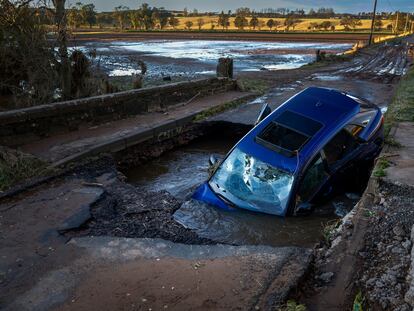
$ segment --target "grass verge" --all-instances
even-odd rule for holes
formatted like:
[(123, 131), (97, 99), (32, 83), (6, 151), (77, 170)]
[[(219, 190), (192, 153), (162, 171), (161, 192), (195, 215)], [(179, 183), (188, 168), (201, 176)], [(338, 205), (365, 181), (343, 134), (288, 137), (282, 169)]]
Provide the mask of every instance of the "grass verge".
[(406, 121), (413, 122), (414, 120), (414, 66), (408, 72), (401, 80), (397, 88), (396, 93), (391, 104), (389, 106), (387, 111), (385, 115), (385, 124), (386, 136), (389, 132), (389, 131), (396, 122), (402, 122)]
[[(399, 122), (414, 122), (414, 67), (412, 67), (404, 77), (400, 81), (393, 99), (385, 115), (384, 129), (385, 139), (385, 143), (392, 147), (399, 148), (403, 146), (390, 135), (389, 135), (392, 127)], [(390, 162), (384, 158), (380, 158), (377, 162), (373, 172), (373, 176), (382, 178), (386, 176), (386, 169), (390, 166)]]
[(241, 91), (252, 92), (260, 94), (264, 94), (269, 88), (269, 84), (267, 81), (259, 79), (245, 78), (239, 78), (237, 81), (238, 86)]
[(19, 183), (36, 176), (42, 176), (48, 171), (46, 163), (40, 160), (32, 155), (26, 154), (19, 151), (4, 147), (0, 147), (0, 192), (3, 192), (18, 184)]
[(244, 103), (246, 103), (248, 99), (253, 98), (253, 96), (251, 97), (245, 97), (228, 102), (218, 106), (213, 107), (204, 111), (199, 113), (194, 119), (195, 123), (196, 122), (202, 121), (210, 117), (218, 114), (223, 112), (237, 107)]

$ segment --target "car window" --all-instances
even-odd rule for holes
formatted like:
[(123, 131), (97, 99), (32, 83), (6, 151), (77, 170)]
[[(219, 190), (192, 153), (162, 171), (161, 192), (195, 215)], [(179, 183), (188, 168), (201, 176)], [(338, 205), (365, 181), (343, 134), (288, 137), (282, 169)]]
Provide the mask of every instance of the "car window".
[(326, 174), (325, 168), (322, 157), (319, 153), (312, 162), (308, 168), (301, 183), (298, 194), (300, 202), (308, 202), (313, 196), (314, 192), (318, 190), (325, 178)]
[(353, 135), (343, 128), (339, 133), (334, 136), (323, 149), (326, 159), (328, 166), (332, 167), (336, 163), (340, 161), (347, 156), (347, 155), (358, 147), (358, 144)]

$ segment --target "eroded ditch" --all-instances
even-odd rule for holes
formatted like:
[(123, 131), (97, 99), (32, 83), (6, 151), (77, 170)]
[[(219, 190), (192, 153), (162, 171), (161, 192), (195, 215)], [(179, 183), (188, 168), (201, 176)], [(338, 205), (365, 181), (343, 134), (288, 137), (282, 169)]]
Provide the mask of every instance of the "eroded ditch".
[(117, 168), (127, 179), (117, 178), (106, 188), (105, 195), (91, 207), (91, 219), (81, 227), (70, 233), (71, 236), (99, 235), (133, 237), (161, 238), (181, 243), (194, 244), (204, 244), (221, 243), (239, 245), (304, 246), (311, 247), (323, 238), (323, 228), (328, 224), (334, 222), (349, 211), (359, 199), (358, 194), (346, 193), (315, 209), (311, 215), (285, 218), (249, 212), (244, 210), (224, 211), (191, 199), (191, 195), (197, 186), (208, 178), (208, 158), (212, 154), (222, 158), (230, 149), (251, 127), (243, 125), (221, 122), (191, 126), (180, 133), (162, 141), (153, 141), (116, 155)]

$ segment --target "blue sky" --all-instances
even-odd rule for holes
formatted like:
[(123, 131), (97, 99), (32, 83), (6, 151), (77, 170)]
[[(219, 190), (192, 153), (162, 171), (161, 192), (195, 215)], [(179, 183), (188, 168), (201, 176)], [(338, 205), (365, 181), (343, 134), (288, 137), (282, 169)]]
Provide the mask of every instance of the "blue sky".
[[(305, 9), (321, 7), (332, 7), (339, 12), (356, 12), (372, 10), (373, 0), (282, 0), (149, 0), (145, 1), (129, 0), (80, 0), (84, 3), (94, 3), (98, 11), (108, 11), (119, 5), (124, 5), (133, 8), (138, 7), (141, 3), (146, 2), (152, 6), (163, 7), (170, 9), (182, 9), (186, 7), (191, 10), (195, 8), (201, 11), (210, 11), (233, 10), (239, 7), (249, 7), (256, 10), (272, 7), (272, 8), (285, 7), (292, 9), (301, 8)], [(394, 11), (396, 10), (414, 12), (414, 0), (378, 0), (379, 11)], [(72, 4), (79, 1), (77, 0), (69, 0), (68, 3)]]

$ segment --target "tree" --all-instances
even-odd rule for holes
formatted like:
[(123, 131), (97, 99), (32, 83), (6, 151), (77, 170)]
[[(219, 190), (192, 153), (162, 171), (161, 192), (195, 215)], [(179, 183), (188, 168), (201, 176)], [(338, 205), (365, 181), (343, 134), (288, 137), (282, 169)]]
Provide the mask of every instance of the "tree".
[(112, 25), (114, 24), (114, 20), (112, 16), (112, 14), (108, 13), (101, 13), (97, 14), (97, 23), (101, 29), (105, 25)]
[(354, 31), (355, 31), (357, 27), (362, 25), (362, 22), (358, 19), (354, 19), (353, 22), (352, 27)]
[(377, 18), (378, 19), (375, 19), (374, 27), (376, 31), (378, 31), (382, 29), (383, 25), (383, 23), (381, 19)]
[(239, 29), (239, 30), (243, 30), (247, 25), (248, 27), (248, 23), (247, 18), (241, 15), (237, 15), (234, 22), (235, 27)]
[(174, 28), (172, 29), (177, 29), (175, 28), (179, 25), (180, 21), (176, 18), (173, 16), (172, 15), (169, 19), (169, 21), (168, 21), (170, 26)]
[(272, 30), (272, 29), (275, 25), (275, 23), (273, 19), (269, 19), (266, 24), (270, 31)]
[(168, 24), (169, 23), (169, 19), (171, 15), (170, 13), (162, 9), (160, 9), (158, 13), (159, 19), (159, 21), (160, 29), (164, 29)]
[(343, 26), (345, 30), (350, 30), (350, 27), (354, 29), (355, 30), (357, 26), (358, 26), (362, 25), (361, 21), (357, 19), (353, 18), (349, 16), (344, 16), (340, 21), (340, 25), (342, 25)]
[[(36, 14), (36, 10), (26, 1), (12, 1), (4, 0), (0, 2), (0, 96), (5, 95), (7, 100), (13, 101), (20, 107), (48, 103), (53, 99), (53, 95), (56, 88), (62, 88), (64, 79), (59, 80), (57, 73), (61, 69), (63, 64), (56, 61), (56, 56), (60, 57), (60, 51), (64, 57), (66, 50), (65, 40), (59, 47), (59, 54), (55, 55), (55, 50), (48, 40), (47, 37), (46, 29)], [(59, 8), (61, 14), (64, 9), (64, 1)], [(56, 22), (61, 22), (61, 19), (56, 18)], [(65, 25), (62, 22), (60, 29)], [(65, 18), (63, 14), (58, 17)], [(61, 57), (60, 61), (65, 61)], [(63, 36), (65, 33), (59, 33)]]
[(117, 20), (119, 27), (122, 31), (125, 27), (125, 25), (128, 18), (127, 11), (130, 8), (120, 5), (122, 6), (115, 7), (114, 10), (113, 15), (115, 20)]
[(229, 23), (229, 15), (225, 14), (224, 11), (222, 11), (219, 16), (218, 21), (218, 25), (222, 27), (224, 31), (224, 29), (228, 29)]
[(188, 16), (188, 9), (185, 7), (183, 10), (183, 16), (186, 17)]
[(141, 22), (140, 18), (139, 13), (137, 10), (133, 10), (128, 13), (129, 20), (133, 28), (133, 29), (137, 30), (137, 29), (141, 28)]
[(80, 27), (83, 21), (83, 19), (81, 13), (82, 3), (78, 2), (73, 6), (71, 7), (67, 10), (67, 14), (66, 20), (67, 18), (67, 24), (68, 24), (70, 28), (75, 29)]
[(315, 22), (311, 22), (308, 27), (309, 30), (318, 30), (320, 28), (320, 24), (319, 24)]
[(302, 20), (295, 18), (292, 14), (285, 19), (285, 20), (284, 24), (286, 28), (287, 31), (289, 31), (290, 27), (292, 27), (294, 31), (295, 29), (296, 25), (302, 22)]
[(251, 29), (252, 27), (255, 31), (256, 27), (258, 27), (259, 23), (259, 21), (258, 19), (254, 14), (250, 20), (249, 25)]
[(332, 26), (333, 26), (332, 22), (328, 21), (323, 21), (319, 26), (326, 31)]
[(147, 3), (143, 3), (139, 9), (138, 10), (138, 14), (140, 22), (140, 23), (145, 30), (149, 30), (153, 28), (155, 24), (155, 20), (153, 14), (155, 13), (156, 16), (156, 10), (155, 8), (151, 8)]
[(185, 28), (186, 26), (187, 30), (191, 30), (192, 26), (193, 26), (193, 22), (191, 21), (186, 21), (185, 24)]
[(95, 25), (97, 20), (96, 15), (95, 5), (93, 4), (85, 4), (87, 5), (82, 5), (80, 12), (81, 18), (82, 18), (82, 22), (88, 24), (91, 29), (93, 25)]
[(200, 32), (202, 28), (205, 23), (204, 19), (202, 18), (198, 18), (197, 21), (197, 25)]

